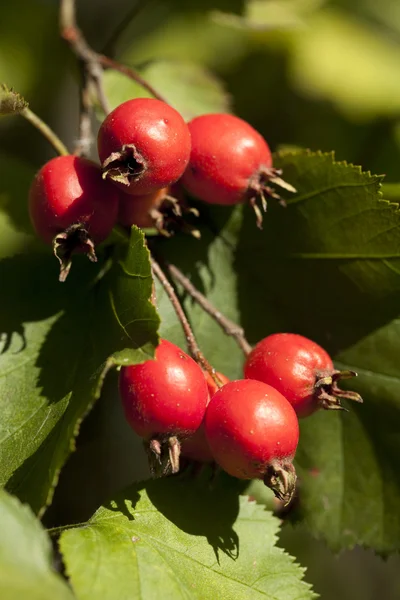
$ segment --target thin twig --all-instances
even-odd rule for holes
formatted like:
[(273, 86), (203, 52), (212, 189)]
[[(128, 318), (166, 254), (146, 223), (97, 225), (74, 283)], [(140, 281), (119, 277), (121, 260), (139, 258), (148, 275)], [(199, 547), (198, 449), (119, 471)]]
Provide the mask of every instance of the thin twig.
[(86, 67), (85, 63), (81, 62), (82, 78), (82, 84), (80, 100), (80, 111), (79, 138), (75, 147), (74, 154), (80, 156), (88, 156), (90, 152), (90, 148), (93, 141), (92, 123), (91, 116), (92, 110), (90, 94), (91, 77)]
[[(159, 100), (166, 101), (136, 70), (120, 63), (102, 54), (96, 52), (90, 47), (76, 23), (75, 0), (61, 0), (60, 13), (60, 25), (61, 37), (66, 40), (77, 57), (83, 61), (87, 66), (89, 72), (95, 83), (98, 90), (101, 90), (100, 97), (104, 100), (105, 96), (102, 90), (102, 80), (103, 68), (111, 68), (122, 73), (135, 81), (152, 95)], [(104, 112), (108, 114), (109, 110), (103, 105)]]
[(96, 53), (90, 47), (84, 38), (76, 23), (76, 11), (75, 0), (61, 0), (60, 9), (60, 33), (62, 38), (67, 41), (72, 50), (80, 61), (84, 63), (87, 74), (91, 79), (96, 89), (99, 102), (105, 114), (109, 114), (110, 110), (104, 89), (103, 82), (103, 69)]
[(245, 355), (249, 354), (252, 348), (251, 346), (245, 337), (243, 329), (225, 316), (209, 301), (175, 265), (167, 263), (164, 263), (171, 276), (178, 282), (201, 307), (206, 312), (216, 321), (227, 335), (233, 337)]
[(129, 10), (127, 14), (123, 17), (112, 33), (110, 37), (107, 41), (105, 45), (102, 49), (102, 54), (108, 55), (112, 55), (114, 52), (114, 48), (116, 44), (122, 35), (136, 16), (149, 4), (148, 0), (137, 0)]
[(151, 258), (151, 262), (153, 273), (157, 278), (161, 284), (173, 306), (174, 309), (181, 324), (186, 338), (188, 348), (191, 355), (202, 368), (209, 373), (219, 387), (221, 384), (215, 370), (205, 358), (201, 351), (185, 313), (173, 287), (158, 263), (152, 256)]
[(32, 124), (35, 128), (39, 130), (42, 135), (47, 139), (54, 148), (59, 155), (68, 155), (70, 154), (68, 150), (64, 144), (60, 139), (45, 122), (26, 106), (20, 113), (24, 118)]
[(147, 81), (134, 69), (116, 61), (104, 55), (97, 54), (98, 59), (101, 64), (106, 67), (116, 70), (125, 75), (133, 80), (150, 93), (153, 97), (166, 103), (168, 103), (168, 101)]

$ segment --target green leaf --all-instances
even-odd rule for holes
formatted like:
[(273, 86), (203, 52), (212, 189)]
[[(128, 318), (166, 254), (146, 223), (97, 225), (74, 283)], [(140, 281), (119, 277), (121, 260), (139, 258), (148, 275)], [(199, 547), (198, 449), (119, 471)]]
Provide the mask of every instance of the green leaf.
[[(380, 200), (380, 177), (361, 172), (361, 168), (334, 162), (332, 155), (302, 152), (278, 156), (275, 165), (283, 168), (285, 178), (297, 188), (298, 194), (290, 198), (287, 210), (281, 210), (271, 202), (263, 233), (254, 235), (251, 216), (245, 211), (244, 224), (237, 248), (238, 289), (246, 289), (247, 308), (242, 320), (254, 340), (279, 329), (260, 314), (256, 323), (251, 316), (251, 297), (257, 291), (265, 305), (278, 307), (286, 330), (302, 333), (314, 339), (336, 355), (338, 367), (351, 368), (360, 374), (349, 385), (363, 395), (365, 405), (351, 408), (351, 414), (319, 414), (302, 421), (297, 463), (300, 480), (300, 513), (314, 533), (324, 538), (336, 549), (361, 544), (383, 551), (398, 549), (399, 529), (396, 506), (400, 500), (399, 451), (394, 433), (400, 426), (400, 415), (396, 384), (400, 373), (392, 358), (398, 354), (397, 316), (399, 311), (400, 274), (400, 214), (397, 205)], [(249, 261), (249, 256), (262, 256), (262, 273), (258, 261)]]
[(39, 512), (50, 502), (60, 469), (74, 446), (73, 441), (78, 432), (80, 423), (99, 395), (107, 370), (114, 365), (140, 362), (153, 356), (157, 340), (158, 316), (149, 301), (152, 285), (150, 265), (142, 233), (133, 229), (130, 244), (122, 245), (114, 265), (109, 261), (100, 265), (100, 272), (84, 257), (75, 257), (69, 280), (63, 285), (57, 281), (57, 261), (49, 254), (18, 255), (0, 262), (0, 279), (8, 293), (2, 295), (0, 315), (0, 330), (3, 334), (0, 358), (0, 482)]
[(30, 185), (35, 173), (33, 168), (18, 158), (3, 154), (0, 154), (0, 258), (22, 252), (26, 247), (34, 242), (27, 206), (29, 189)]
[[(62, 532), (60, 546), (75, 595), (81, 600), (92, 598), (112, 600), (127, 597), (160, 599), (199, 598), (203, 600), (221, 598), (225, 600), (249, 599), (300, 600), (314, 597), (308, 585), (301, 581), (303, 570), (286, 554), (275, 546), (279, 522), (269, 513), (246, 497), (238, 497), (237, 484), (225, 477), (220, 478), (211, 484), (209, 480), (192, 480), (179, 476), (133, 486), (97, 511), (85, 526)], [(82, 570), (81, 564), (88, 565)]]
[[(162, 60), (152, 62), (140, 71), (141, 75), (175, 108), (188, 120), (198, 115), (211, 112), (228, 112), (230, 107), (229, 98), (220, 81), (203, 67), (194, 63)], [(115, 71), (110, 70), (105, 73), (104, 79), (106, 92), (112, 109), (128, 99), (138, 97), (152, 97), (142, 86)]]
[(16, 92), (11, 88), (8, 88), (6, 84), (0, 82), (0, 115), (7, 115), (15, 113), (17, 114), (23, 111), (28, 105), (28, 104), (20, 94)]
[[(162, 246), (162, 256), (181, 269), (214, 306), (222, 310), (226, 316), (236, 323), (240, 320), (237, 292), (237, 278), (233, 255), (236, 229), (241, 223), (233, 214), (231, 220), (220, 235), (216, 235), (206, 227), (202, 227), (202, 236), (200, 241), (188, 236), (170, 239), (168, 243)], [(207, 359), (216, 369), (231, 378), (240, 376), (243, 356), (232, 337), (228, 338), (215, 321), (177, 285), (178, 292), (194, 330), (197, 340)], [(185, 339), (183, 335), (182, 328), (164, 291), (157, 284), (157, 306), (162, 319), (161, 324), (160, 335), (185, 348)], [(222, 211), (228, 217), (229, 211)]]
[[(400, 406), (397, 393), (400, 375), (397, 358), (399, 353), (400, 259), (400, 214), (398, 206), (381, 199), (381, 177), (362, 172), (359, 167), (335, 162), (333, 154), (303, 152), (283, 153), (275, 157), (275, 165), (284, 169), (283, 177), (299, 191), (295, 195), (286, 194), (288, 206), (285, 210), (269, 199), (263, 231), (256, 230), (254, 212), (247, 206), (230, 209), (201, 206), (204, 228), (201, 242), (185, 242), (185, 253), (178, 238), (163, 248), (163, 254), (182, 269), (219, 309), (244, 327), (250, 342), (254, 343), (270, 333), (278, 331), (297, 332), (316, 340), (335, 356), (337, 367), (356, 370), (360, 376), (347, 384), (363, 395), (364, 403), (343, 414), (321, 413), (301, 421), (301, 437), (296, 463), (299, 476), (300, 505), (296, 517), (304, 519), (314, 534), (324, 539), (335, 549), (361, 544), (383, 551), (399, 550), (400, 528), (397, 517), (400, 498), (400, 450), (398, 432), (400, 428)], [(232, 378), (242, 376), (243, 357), (233, 341), (227, 338), (204, 312), (186, 296), (185, 305), (204, 354), (215, 366)], [(168, 336), (180, 333), (172, 315), (165, 307), (161, 295), (160, 310), (163, 320), (162, 330)]]
[(213, 17), (218, 23), (237, 28), (258, 31), (267, 31), (293, 28), (304, 27), (305, 23), (304, 17), (309, 13), (317, 9), (325, 0), (251, 0), (247, 2), (244, 15), (239, 15), (217, 11), (213, 11)]
[(72, 600), (73, 595), (67, 585), (57, 573), (52, 569), (52, 552), (50, 540), (39, 522), (30, 511), (29, 507), (21, 505), (17, 499), (0, 489), (0, 527), (2, 533), (0, 537), (0, 597), (5, 600), (20, 600), (25, 597), (34, 600)]
[(339, 10), (327, 10), (317, 12), (308, 20), (307, 35), (303, 32), (296, 32), (290, 42), (291, 63), (290, 71), (296, 86), (308, 96), (325, 99), (335, 103), (341, 112), (353, 120), (362, 120), (371, 119), (381, 115), (398, 116), (400, 109), (400, 83), (397, 75), (400, 64), (400, 50), (398, 44), (382, 31)]

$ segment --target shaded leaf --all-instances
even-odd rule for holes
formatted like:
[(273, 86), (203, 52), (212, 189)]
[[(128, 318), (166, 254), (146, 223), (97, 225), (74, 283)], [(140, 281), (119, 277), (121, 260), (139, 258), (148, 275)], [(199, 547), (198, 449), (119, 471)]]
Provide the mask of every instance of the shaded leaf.
[[(243, 308), (247, 304), (246, 315), (253, 340), (278, 329), (260, 315), (257, 324), (250, 315), (252, 294), (258, 290), (265, 302), (277, 306), (284, 321), (284, 329), (308, 335), (336, 355), (338, 365), (358, 371), (359, 378), (348, 383), (363, 395), (365, 405), (351, 408), (351, 413), (342, 415), (322, 413), (302, 421), (297, 463), (300, 480), (300, 513), (314, 533), (324, 538), (336, 549), (360, 543), (382, 550), (398, 549), (400, 525), (395, 507), (400, 499), (399, 461), (395, 444), (400, 442), (400, 436), (389, 433), (400, 429), (400, 407), (395, 390), (399, 370), (393, 367), (393, 358), (398, 352), (397, 319), (399, 303), (400, 214), (397, 206), (380, 199), (380, 178), (361, 171), (358, 167), (334, 162), (332, 155), (302, 152), (278, 157), (275, 164), (284, 168), (284, 175), (298, 190), (285, 212), (272, 205), (262, 234), (254, 236), (250, 217), (246, 214), (236, 254)], [(249, 254), (263, 257), (262, 273), (254, 263), (245, 262)]]
[(52, 550), (50, 540), (39, 522), (30, 511), (29, 507), (21, 505), (17, 499), (0, 489), (0, 527), (2, 533), (0, 537), (0, 595), (5, 600), (20, 600), (25, 597), (34, 600), (72, 600), (73, 595), (67, 585), (57, 573), (52, 569)]
[(364, 120), (383, 115), (398, 115), (400, 111), (400, 83), (397, 75), (400, 63), (400, 50), (396, 42), (376, 28), (352, 17), (348, 13), (337, 10), (326, 10), (314, 13), (307, 22), (307, 36), (303, 32), (294, 34), (290, 44), (291, 60), (291, 74), (297, 87), (310, 96), (329, 100), (335, 103), (341, 111), (354, 120)]
[[(266, 598), (277, 600), (305, 599), (314, 597), (308, 585), (301, 581), (303, 570), (286, 554), (275, 546), (279, 522), (255, 502), (250, 502), (247, 497), (238, 497), (237, 484), (224, 477), (211, 483), (203, 477), (202, 482), (180, 476), (133, 486), (96, 512), (89, 522), (82, 527), (62, 532), (60, 546), (76, 597), (83, 600), (94, 596), (100, 600), (127, 597), (163, 599), (194, 598), (208, 599), (223, 598), (227, 600)], [(81, 567), (84, 562), (88, 566), (84, 574)]]
[(0, 325), (2, 331), (0, 361), (0, 415), (0, 482), (9, 490), (31, 505), (35, 512), (40, 512), (49, 501), (60, 470), (73, 447), (73, 440), (78, 432), (80, 423), (100, 394), (102, 383), (108, 369), (115, 364), (137, 363), (153, 356), (157, 338), (158, 316), (149, 302), (152, 284), (148, 252), (141, 233), (137, 230), (132, 232), (131, 243), (121, 246), (113, 267), (111, 262), (101, 263), (99, 272), (82, 257), (76, 257), (69, 281), (61, 285), (57, 280), (57, 264), (53, 257), (47, 254), (18, 255), (0, 262), (0, 278), (7, 293), (2, 295)]
[(229, 26), (254, 31), (267, 31), (303, 27), (305, 23), (304, 17), (324, 3), (324, 0), (251, 0), (247, 2), (244, 15), (240, 15), (218, 11), (214, 11), (212, 16), (218, 23)]
[[(252, 344), (274, 331), (298, 332), (318, 341), (335, 357), (337, 366), (357, 371), (360, 377), (347, 383), (364, 397), (364, 405), (350, 408), (350, 414), (321, 413), (301, 421), (301, 437), (296, 463), (300, 480), (300, 502), (296, 517), (304, 519), (313, 533), (325, 539), (335, 549), (362, 544), (384, 551), (399, 550), (400, 528), (397, 507), (400, 500), (400, 407), (397, 391), (400, 372), (396, 358), (400, 351), (398, 325), (400, 298), (400, 213), (397, 205), (383, 200), (380, 193), (381, 177), (362, 172), (359, 167), (335, 162), (333, 154), (304, 152), (284, 153), (275, 157), (275, 166), (283, 168), (285, 179), (295, 186), (299, 193), (286, 197), (288, 206), (285, 210), (270, 199), (263, 231), (256, 230), (253, 212), (246, 206), (233, 209), (201, 207), (204, 223), (203, 239), (196, 245), (186, 243), (187, 253), (183, 253), (178, 239), (163, 250), (219, 308), (244, 327)], [(231, 377), (241, 377), (243, 358), (233, 342), (220, 333), (217, 326), (187, 297), (185, 304), (204, 353), (216, 367)], [(170, 322), (162, 326), (168, 334), (176, 333)], [(160, 313), (171, 319), (164, 310), (161, 297)]]

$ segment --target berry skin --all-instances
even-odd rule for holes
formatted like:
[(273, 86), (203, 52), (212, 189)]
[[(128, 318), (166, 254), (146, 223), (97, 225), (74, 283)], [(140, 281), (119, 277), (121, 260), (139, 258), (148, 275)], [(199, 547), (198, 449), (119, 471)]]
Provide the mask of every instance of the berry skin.
[(53, 244), (53, 249), (61, 264), (60, 281), (64, 280), (68, 274), (71, 262), (70, 257), (73, 252), (86, 252), (91, 260), (95, 261), (94, 245), (100, 243), (108, 237), (117, 220), (120, 193), (114, 186), (103, 180), (99, 166), (84, 158), (69, 155), (54, 158), (47, 162), (36, 175), (32, 183), (29, 194), (29, 208), (32, 224), (39, 237), (47, 244)]
[(321, 407), (327, 409), (342, 409), (340, 398), (346, 398), (359, 402), (363, 402), (358, 393), (340, 390), (337, 384), (337, 380), (354, 376), (355, 372), (347, 371), (340, 372), (334, 369), (333, 363), (327, 352), (316, 343), (298, 334), (278, 333), (269, 336), (260, 341), (249, 354), (245, 364), (244, 373), (246, 378), (259, 380), (274, 387), (290, 402), (299, 417), (307, 417)]
[[(249, 200), (254, 207), (256, 199), (260, 197), (265, 206), (264, 194), (278, 197), (267, 185), (269, 181), (282, 185), (291, 191), (296, 191), (277, 176), (281, 173), (272, 168), (272, 156), (268, 145), (264, 139), (253, 127), (243, 120), (235, 116), (227, 114), (207, 114), (195, 118), (188, 124), (192, 139), (192, 148), (189, 165), (182, 178), (182, 183), (192, 195), (208, 203), (226, 205), (234, 205)], [(257, 212), (259, 222), (262, 216)]]
[(177, 472), (179, 468), (180, 441), (192, 435), (201, 425), (207, 404), (208, 398), (207, 384), (202, 370), (197, 363), (177, 346), (166, 340), (161, 341), (155, 352), (155, 360), (150, 360), (145, 363), (121, 368), (119, 383), (119, 388), (126, 419), (134, 431), (147, 441), (154, 467), (158, 461), (164, 469), (163, 458), (163, 447), (165, 443), (168, 447), (169, 461), (167, 468), (171, 467), (173, 472)]
[[(204, 419), (203, 422), (195, 433), (189, 438), (183, 442), (181, 452), (182, 450), (182, 455), (193, 460), (204, 463), (213, 462), (214, 460), (205, 435), (204, 426)], [(208, 403), (219, 388), (209, 373), (204, 373), (206, 380), (209, 394)], [(218, 372), (216, 374), (221, 382), (222, 386), (226, 384), (230, 381), (226, 376)]]
[(288, 503), (294, 492), (296, 477), (292, 462), (299, 439), (299, 428), (296, 414), (289, 402), (276, 390), (267, 384), (248, 379), (228, 383), (214, 394), (208, 406), (205, 417), (205, 430), (208, 443), (215, 460), (227, 473), (241, 479), (261, 478), (274, 492), (276, 496)]
[(100, 128), (98, 136), (98, 151), (103, 170), (103, 175), (118, 185), (126, 193), (137, 195), (149, 194), (173, 183), (181, 177), (189, 161), (191, 146), (191, 138), (187, 124), (176, 110), (165, 103), (155, 99), (137, 98), (123, 103), (113, 110), (105, 119)]

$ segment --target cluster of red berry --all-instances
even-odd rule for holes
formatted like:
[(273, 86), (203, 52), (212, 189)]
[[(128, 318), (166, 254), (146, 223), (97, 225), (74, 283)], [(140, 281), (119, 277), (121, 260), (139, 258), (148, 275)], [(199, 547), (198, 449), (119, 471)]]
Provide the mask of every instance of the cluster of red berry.
[[(72, 252), (86, 252), (91, 260), (96, 260), (94, 246), (108, 237), (116, 223), (126, 226), (155, 227), (165, 233), (165, 202), (170, 203), (174, 216), (182, 216), (183, 199), (174, 198), (171, 187), (178, 182), (192, 195), (208, 203), (230, 205), (249, 201), (256, 210), (258, 225), (261, 221), (261, 213), (255, 201), (260, 200), (265, 210), (267, 195), (282, 201), (270, 186), (270, 183), (295, 191), (272, 166), (271, 151), (262, 136), (243, 120), (229, 114), (213, 114), (197, 117), (187, 124), (176, 110), (163, 102), (153, 99), (134, 99), (120, 105), (107, 116), (99, 129), (98, 148), (101, 167), (84, 158), (70, 155), (56, 158), (44, 165), (35, 178), (30, 191), (30, 213), (35, 230), (45, 242), (51, 243), (61, 265), (60, 279), (64, 280), (70, 268)], [(155, 360), (121, 369), (120, 390), (127, 418), (133, 429), (146, 440), (152, 466), (163, 473), (178, 471), (180, 454), (202, 461), (215, 461), (230, 474), (240, 478), (262, 478), (280, 499), (288, 501), (293, 494), (296, 476), (292, 462), (299, 439), (298, 416), (307, 416), (320, 407), (341, 409), (340, 398), (361, 399), (356, 393), (339, 390), (337, 380), (355, 373), (335, 371), (329, 355), (316, 344), (298, 335), (277, 333), (261, 341), (247, 356), (244, 380), (230, 382), (221, 374), (212, 371), (205, 373), (198, 364), (178, 347), (165, 340), (157, 347)]]
[(232, 205), (248, 200), (254, 207), (260, 224), (262, 215), (255, 202), (260, 199), (265, 209), (265, 195), (280, 198), (269, 186), (270, 182), (294, 190), (279, 177), (280, 172), (272, 168), (271, 151), (262, 136), (243, 120), (228, 114), (211, 114), (197, 117), (187, 124), (176, 110), (160, 100), (139, 98), (125, 102), (110, 113), (101, 125), (98, 136), (98, 152), (102, 167), (84, 158), (71, 155), (54, 158), (44, 165), (35, 178), (30, 191), (30, 215), (35, 230), (46, 243), (53, 244), (54, 251), (61, 264), (61, 280), (65, 279), (69, 271), (71, 254), (75, 252), (86, 252), (91, 260), (96, 261), (95, 245), (106, 239), (117, 223), (123, 226), (155, 227), (166, 234), (166, 213), (181, 217), (183, 200), (175, 197), (172, 185), (179, 181), (188, 192), (208, 203)]
[(361, 397), (355, 392), (341, 390), (337, 384), (339, 379), (354, 376), (353, 372), (335, 370), (331, 359), (325, 350), (313, 341), (296, 334), (279, 333), (271, 335), (259, 342), (249, 354), (244, 365), (245, 380), (230, 381), (220, 373), (204, 373), (194, 360), (172, 343), (162, 340), (156, 351), (155, 359), (139, 365), (123, 367), (120, 374), (120, 392), (126, 417), (133, 430), (145, 440), (152, 463), (159, 464), (162, 472), (178, 472), (180, 454), (201, 462), (214, 461), (230, 474), (241, 479), (262, 479), (283, 502), (289, 502), (295, 490), (296, 474), (292, 463), (299, 439), (298, 417), (309, 416), (319, 408), (341, 409), (341, 397), (361, 402)]

